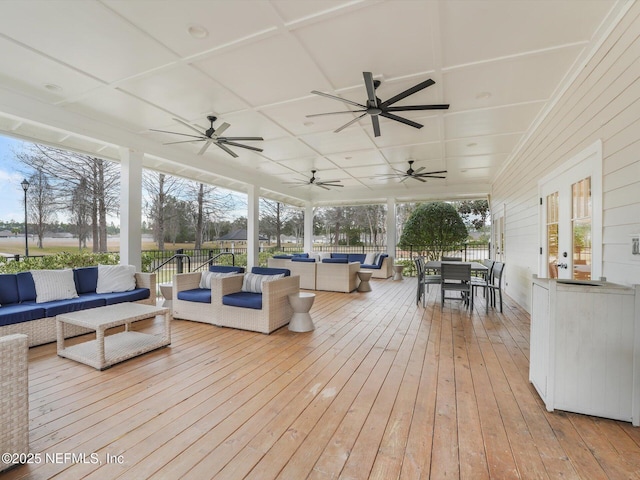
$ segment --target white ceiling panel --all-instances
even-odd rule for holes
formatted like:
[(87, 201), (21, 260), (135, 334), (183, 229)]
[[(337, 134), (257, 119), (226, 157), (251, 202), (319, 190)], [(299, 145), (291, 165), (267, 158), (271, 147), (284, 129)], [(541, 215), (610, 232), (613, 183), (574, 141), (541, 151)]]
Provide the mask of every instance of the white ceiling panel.
[[(619, 20), (626, 3), (612, 0), (440, 0), (424, 1), (402, 0), (254, 0), (232, 1), (168, 0), (2, 0), (0, 8), (0, 132), (116, 159), (121, 145), (146, 153), (144, 164), (164, 172), (194, 178), (246, 192), (251, 183), (301, 206), (306, 201), (366, 203), (367, 199), (457, 197), (487, 193), (489, 185), (543, 111), (607, 29)], [(310, 93), (315, 89), (366, 106), (365, 70), (382, 82), (375, 94), (383, 102), (430, 78), (436, 83), (394, 103), (394, 107), (450, 103), (450, 110), (412, 110), (393, 113), (424, 125), (419, 129), (381, 117), (381, 136), (374, 137), (369, 114), (338, 133), (333, 132), (357, 116), (353, 112), (307, 118), (312, 114), (358, 110), (359, 106)], [(213, 128), (229, 122), (228, 136), (261, 136), (265, 140), (245, 143), (265, 150), (261, 154), (233, 146), (236, 160), (213, 144), (202, 157), (196, 156), (203, 142), (163, 145), (190, 137), (152, 132), (150, 128), (192, 134), (174, 118), (208, 128), (207, 115), (218, 116)], [(446, 181), (391, 181), (370, 176), (408, 168), (409, 158), (431, 170), (448, 170)], [(341, 178), (346, 186), (329, 192), (316, 188), (290, 189), (281, 183), (295, 176), (307, 178), (315, 168), (321, 178)]]

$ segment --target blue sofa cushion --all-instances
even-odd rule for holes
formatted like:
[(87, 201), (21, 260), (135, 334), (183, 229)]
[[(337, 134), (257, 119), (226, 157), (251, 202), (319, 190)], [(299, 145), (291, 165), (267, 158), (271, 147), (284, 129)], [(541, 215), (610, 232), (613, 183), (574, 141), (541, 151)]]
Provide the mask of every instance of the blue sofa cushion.
[(361, 264), (361, 268), (364, 269), (380, 269), (381, 267), (381, 265), (375, 264)]
[(30, 272), (20, 272), (16, 274), (17, 278), (17, 283), (20, 301), (21, 303), (34, 301), (35, 303), (36, 297), (36, 293), (35, 284), (32, 276)]
[(327, 258), (322, 260), (322, 263), (340, 263), (344, 264), (348, 263), (348, 259), (345, 257), (343, 258)]
[(104, 297), (94, 293), (95, 294), (86, 294), (77, 298), (52, 301), (41, 304), (45, 309), (45, 317), (55, 317), (56, 315), (83, 310), (91, 308), (99, 307), (107, 305)]
[(229, 294), (222, 297), (222, 301), (223, 305), (246, 308), (258, 309), (258, 310), (262, 309), (262, 296), (261, 294), (245, 292), (236, 292), (238, 293)]
[(16, 274), (2, 274), (0, 277), (0, 305), (16, 304), (20, 301), (18, 288)]
[(271, 258), (278, 259), (292, 259), (293, 256), (292, 255), (288, 255), (282, 254), (284, 255), (275, 255)]
[(284, 276), (290, 276), (290, 269), (275, 268), (253, 267), (251, 273), (262, 275), (269, 275), (284, 274)]
[(349, 254), (348, 257), (348, 262), (355, 262), (364, 263), (366, 256), (366, 254)]
[(136, 289), (124, 292), (116, 292), (100, 294), (100, 296), (106, 300), (106, 305), (111, 305), (119, 303), (128, 302), (133, 302), (146, 299), (150, 297), (150, 290), (147, 288), (136, 288)]
[(293, 254), (293, 258), (309, 258), (309, 254), (307, 253), (295, 253), (297, 254)]
[(180, 300), (194, 302), (207, 303), (211, 303), (211, 289), (203, 289), (198, 288), (194, 289), (186, 290), (178, 292), (177, 297)]
[(91, 267), (83, 267), (74, 269), (74, 279), (77, 293), (80, 295), (86, 293), (94, 293), (96, 292), (98, 277), (98, 266), (93, 266)]
[(293, 259), (292, 257), (292, 262), (300, 262), (315, 263), (315, 258), (298, 257), (294, 257)]
[(44, 318), (46, 317), (45, 310), (41, 305), (37, 305), (35, 304), (17, 304), (3, 305), (0, 309), (0, 326), (5, 326)]
[(341, 258), (348, 259), (349, 254), (345, 253), (331, 253), (331, 259), (339, 259)]
[(244, 267), (232, 266), (217, 265), (213, 265), (209, 267), (209, 271), (211, 272), (228, 273), (244, 273), (245, 271)]

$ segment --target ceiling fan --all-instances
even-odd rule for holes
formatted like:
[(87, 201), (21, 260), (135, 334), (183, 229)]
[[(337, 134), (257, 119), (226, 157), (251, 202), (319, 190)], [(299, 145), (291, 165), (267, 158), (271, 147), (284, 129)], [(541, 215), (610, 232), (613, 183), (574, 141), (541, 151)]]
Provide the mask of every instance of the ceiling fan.
[(312, 176), (307, 180), (301, 181), (287, 182), (283, 182), (284, 184), (288, 184), (294, 187), (298, 186), (313, 185), (319, 187), (326, 190), (331, 189), (328, 187), (343, 187), (345, 185), (339, 184), (340, 180), (330, 180), (322, 181), (315, 177), (316, 170), (311, 170)]
[(213, 124), (218, 118), (212, 115), (207, 117), (210, 123), (210, 128), (204, 131), (201, 126), (199, 131), (199, 129), (175, 117), (175, 121), (185, 126), (199, 135), (188, 134), (154, 129), (149, 129), (156, 132), (166, 133), (190, 137), (193, 139), (189, 140), (179, 141), (164, 143), (163, 145), (186, 143), (205, 142), (197, 155), (203, 155), (210, 145), (214, 144), (236, 159), (237, 154), (227, 147), (227, 145), (243, 148), (259, 152), (263, 152), (263, 149), (238, 143), (236, 141), (263, 141), (263, 137), (224, 137), (220, 135), (229, 128), (230, 124), (224, 122), (215, 130)]
[(307, 115), (306, 117), (312, 117), (348, 113), (359, 113), (364, 112), (356, 118), (348, 122), (334, 131), (335, 134), (356, 122), (366, 115), (370, 115), (371, 117), (375, 137), (380, 136), (379, 116), (400, 122), (418, 129), (424, 126), (418, 123), (394, 114), (393, 112), (420, 110), (432, 110), (449, 109), (449, 104), (420, 105), (402, 106), (390, 106), (397, 102), (423, 89), (436, 83), (431, 79), (426, 80), (406, 90), (383, 102), (376, 95), (375, 91), (381, 83), (379, 80), (373, 80), (373, 76), (371, 72), (363, 72), (364, 80), (368, 98), (365, 104), (361, 104), (336, 96), (314, 90), (311, 93), (343, 102), (360, 108), (361, 109)]
[(409, 178), (412, 178), (421, 182), (426, 182), (426, 178), (446, 179), (446, 177), (439, 174), (446, 174), (447, 170), (441, 171), (422, 172), (427, 167), (421, 167), (416, 170), (413, 170), (412, 165), (414, 162), (414, 160), (409, 160), (409, 169), (406, 171), (404, 171), (393, 168), (393, 170), (398, 173), (378, 175), (377, 177), (392, 178), (401, 178), (400, 182), (403, 182)]

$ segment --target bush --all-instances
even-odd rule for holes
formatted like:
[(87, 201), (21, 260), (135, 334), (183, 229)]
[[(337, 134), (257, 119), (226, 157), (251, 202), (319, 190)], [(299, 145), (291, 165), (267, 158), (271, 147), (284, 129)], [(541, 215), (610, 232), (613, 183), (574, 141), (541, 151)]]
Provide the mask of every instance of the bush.
[(119, 263), (119, 254), (113, 253), (72, 253), (64, 252), (58, 254), (39, 257), (32, 257), (24, 258), (20, 261), (16, 261), (12, 259), (0, 258), (0, 273), (15, 273), (32, 270), (59, 269), (93, 266), (101, 264), (115, 265)]

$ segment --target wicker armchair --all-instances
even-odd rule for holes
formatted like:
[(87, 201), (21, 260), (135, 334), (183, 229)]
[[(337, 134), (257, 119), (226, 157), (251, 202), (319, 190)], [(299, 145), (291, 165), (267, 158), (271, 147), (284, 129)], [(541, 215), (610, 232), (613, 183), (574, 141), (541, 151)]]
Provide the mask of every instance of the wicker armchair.
[(242, 291), (243, 276), (233, 276), (212, 279), (212, 290), (211, 305), (212, 317), (217, 325), (222, 326), (259, 332), (268, 334), (281, 327), (288, 324), (293, 314), (293, 310), (289, 304), (288, 295), (299, 292), (299, 276), (289, 276), (262, 284), (262, 308), (258, 309), (233, 306), (223, 304), (223, 296)]
[[(0, 453), (25, 454), (29, 452), (28, 389), (28, 367), (27, 363), (28, 341), (27, 335), (21, 334), (0, 337), (0, 361), (3, 365), (0, 369), (0, 390), (1, 394), (0, 409)], [(13, 467), (14, 463), (6, 463), (4, 459), (0, 461), (0, 471)]]
[(351, 262), (349, 263), (318, 263), (316, 267), (316, 290), (344, 292), (348, 293), (356, 289), (359, 282), (357, 273), (360, 269), (360, 262)]

